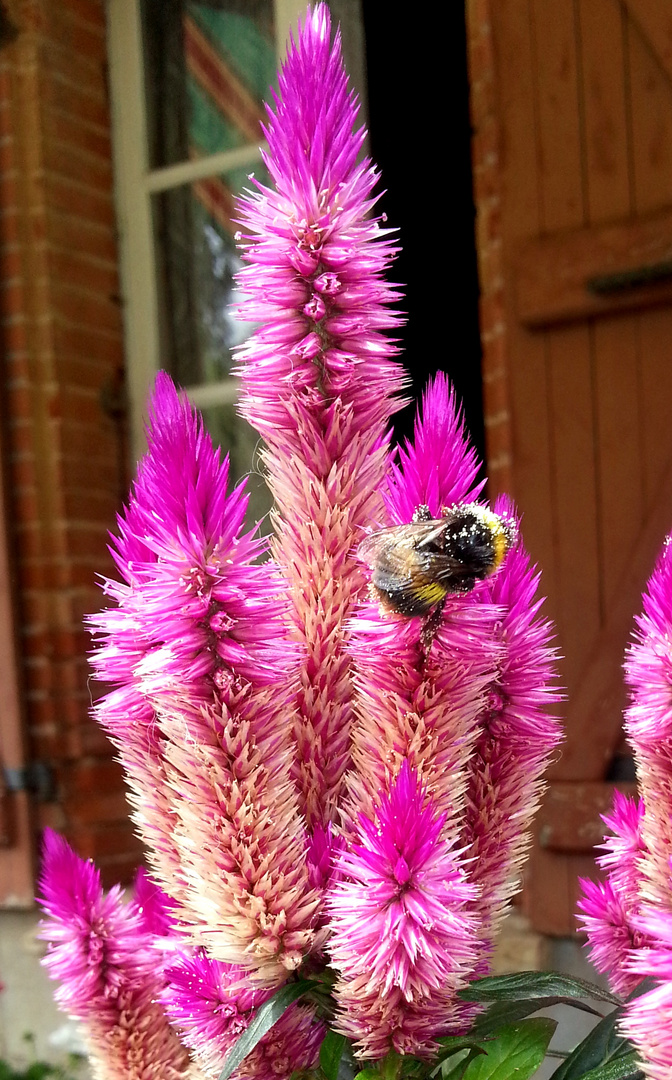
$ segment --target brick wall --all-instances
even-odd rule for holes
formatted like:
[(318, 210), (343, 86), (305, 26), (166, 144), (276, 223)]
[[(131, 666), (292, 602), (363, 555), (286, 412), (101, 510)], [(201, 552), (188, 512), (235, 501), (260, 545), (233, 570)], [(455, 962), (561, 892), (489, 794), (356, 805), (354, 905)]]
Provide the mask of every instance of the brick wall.
[(500, 133), (495, 110), (496, 75), (491, 24), (491, 0), (467, 0), (466, 4), (471, 117), (473, 133), (472, 154), (479, 281), (481, 291), (480, 312), (486, 453), (491, 498), (498, 492), (512, 491), (510, 427), (505, 346), (504, 290), (500, 220), (501, 194), (500, 159)]
[(58, 798), (36, 805), (37, 822), (61, 829), (82, 854), (94, 856), (110, 879), (126, 878), (139, 850), (128, 824), (120, 772), (108, 743), (88, 717), (90, 696), (83, 615), (101, 606), (94, 575), (112, 571), (106, 539), (127, 486), (121, 394), (123, 363), (121, 315), (118, 294), (103, 0), (5, 0), (5, 9), (19, 34), (0, 50), (0, 332), (3, 353), (2, 388), (9, 466), (9, 490), (18, 585), (19, 626), (29, 755), (53, 766)]

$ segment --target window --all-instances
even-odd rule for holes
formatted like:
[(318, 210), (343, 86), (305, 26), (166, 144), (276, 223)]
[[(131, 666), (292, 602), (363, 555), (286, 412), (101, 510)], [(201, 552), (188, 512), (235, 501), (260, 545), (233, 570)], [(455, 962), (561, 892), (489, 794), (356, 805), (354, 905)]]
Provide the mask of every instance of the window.
[(143, 450), (143, 411), (149, 384), (158, 368), (167, 368), (201, 410), (214, 437), (231, 455), (234, 476), (253, 471), (251, 517), (260, 518), (267, 508), (263, 481), (254, 479), (255, 434), (234, 412), (238, 381), (231, 378), (231, 350), (250, 330), (236, 319), (234, 274), (239, 262), (234, 243), (234, 199), (252, 175), (267, 179), (260, 154), (262, 107), (290, 28), (305, 11), (305, 0), (110, 0), (108, 14), (110, 73), (113, 114), (114, 157), (130, 408), (131, 449), (135, 459)]

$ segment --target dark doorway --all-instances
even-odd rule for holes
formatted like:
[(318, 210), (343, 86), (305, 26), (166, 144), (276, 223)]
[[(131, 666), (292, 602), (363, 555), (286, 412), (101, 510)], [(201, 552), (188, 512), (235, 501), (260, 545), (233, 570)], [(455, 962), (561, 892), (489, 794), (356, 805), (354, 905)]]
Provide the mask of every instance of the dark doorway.
[[(401, 16), (392, 16), (391, 9), (375, 0), (362, 0), (368, 75), (368, 105), (372, 157), (381, 169), (385, 192), (380, 205), (390, 224), (398, 227), (402, 251), (391, 275), (404, 286), (408, 321), (402, 332), (403, 359), (413, 381), (413, 395), (417, 399), (429, 376), (437, 370), (447, 371), (463, 404), (470, 433), (480, 455), (484, 457), (484, 438), (476, 254), (475, 247), (465, 15), (463, 3), (441, 4), (438, 18), (428, 19), (426, 9), (407, 6)], [(410, 434), (415, 408), (400, 413), (396, 426), (398, 436)]]

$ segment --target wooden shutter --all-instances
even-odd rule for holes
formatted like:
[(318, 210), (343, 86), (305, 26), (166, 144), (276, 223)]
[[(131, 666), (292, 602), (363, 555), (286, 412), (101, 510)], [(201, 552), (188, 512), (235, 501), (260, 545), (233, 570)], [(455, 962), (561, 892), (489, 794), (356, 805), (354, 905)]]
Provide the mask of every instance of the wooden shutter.
[(672, 520), (672, 30), (668, 0), (511, 0), (491, 5), (501, 205), (502, 268), (512, 493), (524, 515), (525, 540), (544, 573), (542, 585), (557, 626), (567, 698), (567, 740), (561, 760), (555, 765), (530, 872), (529, 905), (537, 928), (557, 935), (573, 931), (577, 874), (593, 871), (591, 848), (602, 832), (598, 812), (609, 805), (613, 789), (609, 771), (622, 739), (622, 660), (643, 587)]

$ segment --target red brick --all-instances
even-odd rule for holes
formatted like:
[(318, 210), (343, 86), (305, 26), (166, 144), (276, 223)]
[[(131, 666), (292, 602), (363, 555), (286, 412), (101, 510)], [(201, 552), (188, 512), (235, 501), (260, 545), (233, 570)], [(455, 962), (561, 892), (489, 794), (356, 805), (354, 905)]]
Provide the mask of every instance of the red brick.
[(51, 71), (46, 96), (50, 107), (56, 108), (63, 113), (74, 117), (99, 129), (109, 130), (110, 117), (108, 100), (103, 80), (88, 79), (85, 84), (74, 81), (70, 72)]
[(107, 96), (107, 90), (104, 66), (96, 60), (77, 53), (60, 42), (52, 42), (49, 51), (49, 60), (47, 76), (50, 82), (63, 79), (83, 90), (89, 90), (96, 96)]
[(65, 325), (93, 328), (99, 331), (108, 331), (120, 336), (122, 332), (120, 305), (109, 297), (100, 297), (93, 293), (84, 293), (61, 283), (54, 283), (51, 298), (53, 315)]
[(50, 276), (55, 280), (68, 283), (71, 288), (78, 288), (87, 293), (117, 297), (119, 293), (119, 278), (116, 263), (112, 260), (103, 261), (89, 256), (78, 250), (58, 250), (50, 246), (47, 252), (47, 265)]
[(45, 182), (50, 211), (65, 213), (74, 220), (92, 221), (99, 225), (103, 225), (113, 230), (115, 224), (115, 217), (110, 188), (106, 184), (104, 188), (93, 188), (73, 179), (69, 175), (64, 178), (53, 172), (48, 172)]
[(110, 193), (112, 189), (112, 174), (111, 161), (104, 153), (95, 155), (85, 149), (86, 140), (82, 137), (79, 141), (65, 142), (51, 139), (44, 146), (42, 177), (52, 175), (70, 179), (83, 186), (102, 193)]
[(93, 29), (97, 29), (103, 34), (105, 30), (105, 16), (102, 0), (60, 0), (63, 8), (70, 16), (73, 16), (83, 23), (88, 25)]
[(92, 328), (88, 328), (60, 325), (55, 325), (54, 330), (54, 348), (57, 355), (93, 359), (111, 364), (119, 362), (123, 357), (123, 348), (121, 334), (115, 334), (109, 331), (97, 331)]
[(112, 790), (107, 793), (96, 792), (74, 797), (65, 794), (62, 801), (65, 813), (70, 821), (74, 824), (90, 824), (122, 820), (127, 811), (127, 806), (125, 796), (121, 790)]
[(46, 169), (53, 168), (56, 160), (71, 154), (75, 154), (82, 167), (86, 164), (108, 178), (112, 176), (111, 159), (111, 139), (109, 129), (93, 126), (75, 117), (54, 108), (49, 110), (49, 128), (46, 133), (44, 165)]

